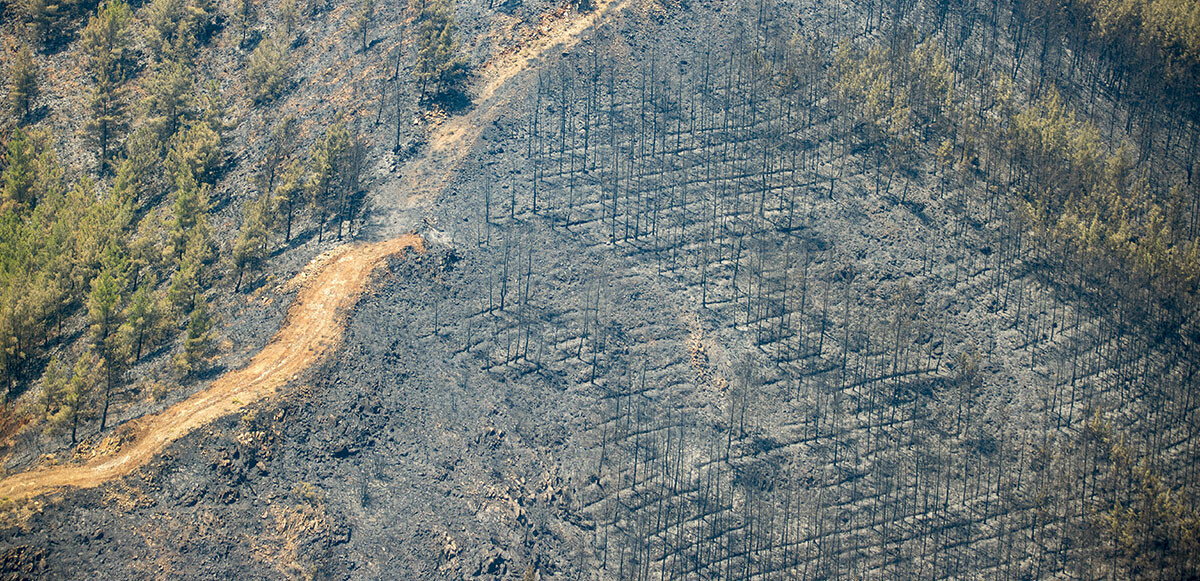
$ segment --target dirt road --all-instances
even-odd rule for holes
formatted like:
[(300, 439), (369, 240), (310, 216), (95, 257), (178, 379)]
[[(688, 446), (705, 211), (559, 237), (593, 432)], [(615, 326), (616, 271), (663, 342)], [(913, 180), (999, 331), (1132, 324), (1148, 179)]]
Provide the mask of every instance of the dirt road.
[[(384, 257), (412, 248), (423, 252), (424, 240), (414, 234), (377, 243), (350, 246), (324, 265), (317, 276), (306, 283), (290, 309), (282, 328), (245, 368), (226, 373), (202, 391), (157, 414), (136, 420), (134, 439), (114, 455), (98, 456), (85, 464), (36, 469), (0, 480), (0, 499), (21, 500), (66, 487), (94, 487), (134, 471), (171, 444), (193, 430), (275, 392), (336, 347), (343, 334), (346, 313), (355, 304), (372, 270)], [(466, 114), (446, 120), (432, 132), (429, 150), (406, 165), (402, 178), (379, 195), (406, 207), (416, 201), (430, 201), (440, 194), (481, 135), (482, 129), (502, 112), (504, 105), (517, 95), (521, 84), (513, 80), (530, 73), (530, 63), (553, 50), (564, 50), (577, 43), (583, 34), (603, 18), (627, 5), (630, 0), (600, 0), (593, 11), (583, 15), (564, 9), (546, 16), (541, 25), (517, 46), (503, 52), (483, 66), (475, 106)]]
[(136, 421), (134, 439), (114, 455), (98, 457), (83, 465), (58, 466), (17, 474), (0, 481), (0, 499), (16, 500), (35, 496), (63, 487), (93, 487), (129, 473), (143, 465), (173, 442), (214, 419), (236, 411), (263, 397), (273, 393), (325, 355), (333, 351), (341, 340), (348, 312), (356, 303), (371, 272), (386, 257), (411, 249), (424, 251), (424, 240), (418, 235), (407, 235), (383, 242), (348, 246), (330, 260), (302, 288), (290, 309), (281, 329), (246, 367), (224, 374), (204, 390), (161, 412)]
[(385, 187), (378, 197), (390, 203), (406, 206), (435, 199), (442, 192), (479, 139), (483, 130), (503, 113), (507, 105), (520, 96), (527, 85), (516, 80), (523, 75), (536, 74), (536, 67), (531, 68), (530, 63), (556, 51), (564, 51), (576, 45), (587, 31), (610, 15), (626, 7), (630, 0), (599, 0), (592, 11), (581, 15), (568, 10), (560, 10), (545, 16), (541, 24), (517, 45), (502, 52), (484, 64), (480, 71), (480, 82), (475, 95), (473, 107), (464, 114), (448, 118), (433, 129), (429, 137), (429, 146), (421, 155), (404, 166), (401, 179)]

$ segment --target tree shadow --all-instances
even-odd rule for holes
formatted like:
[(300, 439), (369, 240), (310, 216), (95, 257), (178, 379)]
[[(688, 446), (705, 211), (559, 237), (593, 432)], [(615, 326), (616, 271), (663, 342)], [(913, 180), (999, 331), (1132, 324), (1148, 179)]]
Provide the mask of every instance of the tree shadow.
[(252, 271), (248, 269), (243, 275), (241, 288), (238, 294), (250, 295), (267, 285), (267, 280), (266, 271), (258, 267)]
[(472, 107), (473, 103), (470, 96), (464, 89), (456, 88), (442, 90), (436, 94), (431, 93), (422, 100), (427, 106), (438, 106), (449, 115), (454, 115), (462, 113), (468, 110)]
[(186, 380), (197, 382), (206, 382), (211, 381), (221, 376), (227, 370), (226, 366), (217, 364), (205, 365), (200, 369), (187, 376)]
[(268, 258), (274, 258), (279, 256), (294, 248), (305, 245), (317, 235), (317, 228), (311, 227), (296, 231), (289, 242), (287, 242), (269, 253)]
[(378, 44), (384, 41), (385, 38), (381, 36), (370, 41), (367, 45), (366, 50), (360, 52), (368, 52), (374, 48)]

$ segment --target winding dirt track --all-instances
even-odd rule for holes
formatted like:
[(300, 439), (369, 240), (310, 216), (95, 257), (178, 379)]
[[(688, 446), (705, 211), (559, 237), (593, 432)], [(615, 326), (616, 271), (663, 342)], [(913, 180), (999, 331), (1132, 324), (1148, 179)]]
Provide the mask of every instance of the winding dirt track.
[(378, 243), (349, 246), (336, 255), (303, 287), (290, 309), (281, 329), (246, 367), (226, 373), (205, 389), (159, 413), (139, 419), (134, 427), (135, 438), (115, 455), (98, 457), (84, 464), (45, 468), (17, 474), (0, 481), (0, 498), (15, 500), (28, 498), (64, 487), (95, 487), (111, 479), (126, 475), (146, 463), (171, 443), (212, 420), (233, 412), (279, 389), (326, 354), (334, 350), (342, 338), (346, 315), (358, 299), (372, 271), (385, 257), (410, 249), (424, 251), (424, 239), (414, 234)]
[[(36, 469), (0, 480), (0, 499), (22, 500), (67, 487), (90, 488), (131, 473), (164, 450), (168, 445), (216, 418), (232, 413), (276, 391), (338, 346), (344, 329), (346, 314), (356, 303), (371, 272), (383, 258), (410, 248), (424, 252), (424, 239), (412, 233), (382, 242), (347, 247), (321, 267), (318, 275), (306, 283), (291, 307), (281, 329), (246, 367), (226, 373), (202, 391), (161, 412), (135, 421), (133, 440), (114, 455), (99, 456), (82, 465), (69, 465)], [(551, 15), (522, 43), (498, 55), (483, 66), (475, 107), (463, 115), (450, 119), (433, 129), (428, 150), (405, 166), (402, 178), (379, 194), (402, 207), (437, 198), (477, 142), (484, 127), (502, 115), (505, 104), (520, 96), (521, 83), (512, 80), (530, 73), (530, 63), (555, 50), (565, 50), (576, 44), (584, 33), (607, 15), (628, 5), (629, 0), (599, 0), (592, 12), (582, 15), (561, 11)]]
[(563, 10), (547, 15), (539, 26), (521, 42), (490, 59), (479, 69), (480, 81), (476, 90), (473, 107), (465, 114), (448, 118), (434, 129), (428, 139), (428, 147), (403, 168), (401, 178), (385, 188), (381, 195), (397, 205), (410, 206), (417, 202), (434, 200), (446, 187), (481, 135), (485, 127), (502, 116), (510, 103), (525, 96), (526, 83), (519, 82), (520, 77), (536, 74), (536, 61), (545, 55), (571, 48), (584, 37), (584, 33), (612, 14), (628, 6), (631, 0), (596, 0), (592, 11), (583, 15)]

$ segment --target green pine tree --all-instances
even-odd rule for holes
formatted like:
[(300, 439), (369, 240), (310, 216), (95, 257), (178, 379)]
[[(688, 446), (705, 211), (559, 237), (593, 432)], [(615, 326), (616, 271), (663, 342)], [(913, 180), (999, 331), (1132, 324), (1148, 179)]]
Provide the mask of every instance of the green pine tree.
[(274, 213), (272, 206), (272, 198), (267, 195), (263, 195), (248, 205), (242, 227), (234, 244), (231, 257), (237, 274), (234, 292), (240, 291), (241, 283), (246, 270), (255, 268), (267, 255), (270, 227), (270, 220)]
[(285, 230), (285, 243), (290, 243), (293, 223), (296, 207), (301, 204), (304, 192), (304, 165), (297, 159), (291, 163), (284, 171), (278, 185), (275, 189), (273, 206), (280, 215), (282, 219), (275, 222), (282, 223)]
[(458, 48), (456, 34), (455, 6), (453, 0), (429, 0), (421, 11), (417, 36), (417, 62), (414, 75), (420, 85), (422, 97), (432, 96), (435, 100), (457, 89), (466, 78), (467, 69), (465, 61), (456, 55)]
[(96, 389), (103, 380), (100, 358), (90, 349), (79, 358), (74, 366), (71, 379), (67, 382), (66, 389), (61, 399), (61, 406), (54, 419), (56, 424), (70, 426), (72, 444), (77, 443), (79, 424), (94, 416), (93, 407)]
[(63, 21), (70, 16), (71, 9), (74, 3), (61, 0), (19, 0), (9, 6), (15, 6), (28, 26), (27, 31), (35, 44), (44, 47), (49, 47), (61, 38)]
[(0, 178), (0, 213), (25, 210), (34, 206), (34, 198), (36, 174), (34, 144), (25, 131), (17, 127), (9, 140), (6, 154), (3, 159), (5, 168)]
[(10, 65), (9, 102), (17, 118), (22, 121), (28, 119), (39, 94), (39, 80), (40, 72), (33, 58), (31, 50), (26, 46), (21, 46)]
[(246, 82), (249, 92), (256, 103), (268, 103), (280, 97), (287, 86), (290, 66), (287, 42), (280, 35), (273, 35), (260, 43), (251, 54), (246, 67)]
[(158, 65), (150, 77), (146, 87), (148, 95), (144, 102), (146, 122), (155, 130), (160, 141), (165, 142), (169, 141), (186, 121), (194, 115), (194, 92), (191, 69), (179, 61), (171, 61)]
[(120, 83), (125, 80), (132, 42), (131, 26), (133, 19), (132, 9), (122, 0), (109, 0), (103, 4), (89, 21), (81, 35), (80, 41), (86, 69), (93, 81), (100, 83), (106, 81)]
[(210, 207), (209, 198), (209, 185), (198, 183), (191, 171), (181, 171), (177, 176), (169, 228), (170, 244), (176, 261), (182, 260), (191, 231), (207, 220), (207, 213)]
[(362, 51), (366, 52), (368, 45), (368, 39), (375, 10), (375, 0), (358, 0), (356, 13), (352, 22), (351, 27), (353, 34), (361, 40)]
[(157, 337), (162, 315), (159, 305), (154, 296), (154, 281), (147, 277), (137, 288), (131, 296), (123, 315), (129, 328), (133, 362), (139, 361), (144, 350), (153, 347)]
[(185, 377), (190, 376), (201, 370), (205, 360), (214, 354), (213, 321), (204, 298), (199, 296), (189, 317), (189, 321), (184, 334), (182, 349), (175, 359), (176, 369)]
[(59, 407), (66, 392), (70, 378), (70, 371), (57, 355), (53, 355), (48, 363), (42, 379), (42, 390), (39, 400), (43, 419), (48, 420), (52, 417)]

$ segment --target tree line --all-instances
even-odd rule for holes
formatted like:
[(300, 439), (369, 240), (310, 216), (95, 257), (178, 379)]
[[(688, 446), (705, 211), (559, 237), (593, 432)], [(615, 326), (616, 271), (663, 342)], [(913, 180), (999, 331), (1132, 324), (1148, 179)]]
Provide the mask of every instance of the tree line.
[[(192, 60), (196, 46), (212, 32), (213, 6), (156, 1), (142, 9), (140, 30), (129, 5), (117, 0), (101, 4), (80, 31), (78, 46), (88, 87), (85, 138), (94, 150), (94, 171), (80, 171), (62, 164), (56, 151), (55, 138), (48, 130), (28, 125), (37, 99), (39, 74), (26, 46), (12, 65), (10, 100), (13, 125), (6, 138), (2, 173), (3, 273), (0, 277), (0, 297), (5, 315), (0, 330), (5, 408), (45, 370), (39, 410), (52, 430), (68, 426), (74, 442), (81, 422), (98, 415), (100, 431), (107, 427), (111, 405), (125, 386), (125, 372), (178, 333), (183, 341), (174, 364), (183, 376), (195, 372), (212, 352), (212, 317), (204, 294), (214, 280), (217, 248), (208, 225), (211, 191), (223, 168), (226, 134), (232, 127), (224, 97), (213, 83), (199, 87)], [(84, 349), (70, 362), (57, 354), (46, 362), (44, 353), (70, 339), (63, 326), (80, 310), (86, 319)], [(135, 30), (151, 48), (148, 71), (139, 75), (134, 47)], [(131, 89), (136, 82), (146, 97), (132, 104)], [(37, 14), (27, 11), (25, 17), (39, 22)]]
[[(97, 418), (100, 431), (108, 427), (111, 404), (126, 393), (128, 370), (152, 355), (173, 351), (172, 368), (185, 379), (203, 372), (214, 353), (217, 322), (209, 304), (215, 283), (226, 277), (233, 293), (259, 285), (258, 266), (301, 236), (319, 241), (351, 235), (363, 208), (362, 179), (367, 147), (356, 120), (340, 116), (311, 136), (296, 115), (267, 116), (260, 157), (255, 162), (250, 197), (240, 204), (240, 226), (227, 242), (214, 235), (211, 212), (229, 201), (218, 184), (228, 169), (235, 118), (244, 110), (199, 65), (201, 54), (221, 32), (235, 39), (248, 107), (274, 107), (294, 88), (295, 50), (304, 43), (303, 18), (322, 7), (299, 0), (282, 0), (268, 6), (246, 0), (219, 6), (207, 0), (150, 0), (146, 3), (21, 0), (5, 14), (26, 31), (5, 63), (6, 113), (0, 120), (0, 221), (6, 234), (0, 244), (0, 312), (0, 376), (6, 416), (18, 422), (45, 419), (51, 432), (69, 431), (74, 442), (80, 426)], [(458, 50), (453, 1), (435, 0), (421, 4), (412, 32), (416, 41), (414, 79), (432, 103), (461, 88), (468, 69)], [(75, 136), (56, 135), (44, 127), (50, 103), (44, 92), (49, 73), (40, 63), (41, 55), (62, 51), (77, 54), (82, 73), (84, 168), (65, 163), (57, 152)], [(367, 52), (377, 11), (371, 0), (363, 0), (352, 11), (348, 40)], [(40, 387), (39, 409), (14, 409), (10, 403), (32, 387)], [(82, 342), (73, 333), (79, 313), (88, 321)]]
[(1144, 171), (1136, 170), (1129, 145), (1108, 145), (1093, 124), (1076, 116), (1053, 88), (1029, 102), (1003, 84), (973, 89), (986, 92), (982, 100), (994, 105), (982, 114), (970, 107), (972, 98), (948, 66), (936, 39), (891, 46), (881, 46), (864, 53), (844, 52), (839, 58), (840, 75), (839, 90), (857, 116), (861, 140), (879, 164), (889, 159), (890, 170), (913, 169), (920, 144), (936, 139), (940, 144), (939, 155), (948, 177), (984, 162), (1001, 171), (1003, 187), (1020, 194), (1019, 209), (1033, 233), (1047, 235), (1084, 255), (1111, 260), (1143, 274), (1149, 282), (1163, 289), (1193, 289), (1200, 276), (1200, 238), (1196, 237), (1200, 218), (1192, 189), (1184, 180), (1177, 181), (1164, 191), (1156, 191)]

